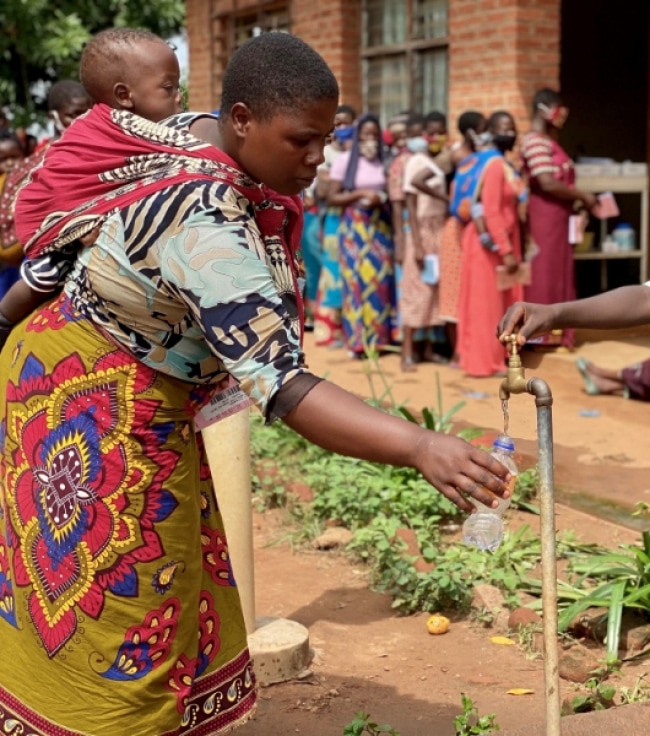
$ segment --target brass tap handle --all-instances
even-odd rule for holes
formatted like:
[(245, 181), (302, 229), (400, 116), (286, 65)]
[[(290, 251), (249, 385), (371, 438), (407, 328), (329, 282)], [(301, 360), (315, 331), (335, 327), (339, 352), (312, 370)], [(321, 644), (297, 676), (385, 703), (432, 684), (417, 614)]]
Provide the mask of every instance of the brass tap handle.
[(519, 350), (516, 334), (511, 334), (504, 337), (503, 339), (506, 344), (510, 357), (518, 356)]

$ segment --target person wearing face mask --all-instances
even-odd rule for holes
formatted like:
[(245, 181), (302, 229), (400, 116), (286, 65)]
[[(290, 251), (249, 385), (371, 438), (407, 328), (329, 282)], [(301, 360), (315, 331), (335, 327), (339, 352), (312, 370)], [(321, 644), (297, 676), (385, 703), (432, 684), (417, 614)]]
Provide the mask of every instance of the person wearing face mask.
[[(423, 351), (424, 359), (433, 362), (447, 362), (442, 357), (435, 354), (431, 339), (434, 327), (444, 324), (439, 316), (438, 303), (438, 276), (437, 271), (440, 236), (444, 225), (448, 202), (445, 174), (435, 163), (430, 150), (431, 140), (423, 134), (422, 126), (409, 125), (407, 145), (411, 155), (405, 167), (403, 188), (408, 214), (409, 225), (405, 235), (402, 265), (403, 271), (399, 300), (399, 312), (402, 330), (401, 370), (407, 372), (415, 371), (414, 344), (417, 331), (422, 331), (426, 340)], [(428, 172), (425, 191), (416, 188), (413, 183), (423, 170)]]
[[(412, 155), (407, 145), (409, 126), (418, 125), (420, 134), (424, 120), (422, 116), (414, 113), (403, 112), (391, 119), (387, 127), (391, 133), (392, 157), (387, 168), (387, 192), (391, 207), (394, 253), (396, 301), (399, 305), (402, 276), (402, 266), (404, 250), (404, 240), (409, 226), (408, 221), (408, 213), (406, 205), (406, 196), (403, 189), (405, 166)], [(402, 340), (401, 329), (401, 318), (398, 311), (397, 317), (398, 325), (396, 338), (398, 342)]]
[[(463, 228), (466, 223), (450, 214), (443, 227), (440, 240), (439, 275), (439, 316), (445, 323), (445, 331), (452, 353), (450, 367), (459, 368), (459, 361), (457, 330), (460, 296), (461, 262), (462, 258), (461, 241)], [(487, 122), (482, 113), (470, 109), (460, 115), (456, 124), (463, 139), (435, 156), (434, 163), (452, 178), (451, 190), (454, 191), (453, 177), (457, 166), (475, 153), (475, 140), (486, 130)], [(413, 178), (413, 186), (424, 193), (428, 193), (428, 180), (434, 175), (428, 170), (423, 170)]]
[(505, 111), (497, 111), (488, 120), (488, 131), (492, 143), (482, 156), (483, 164), (475, 177), (455, 182), (464, 189), (467, 200), (460, 209), (471, 203), (470, 220), (463, 229), (460, 302), (458, 329), (460, 366), (468, 376), (485, 377), (505, 375), (505, 349), (494, 334), (493, 326), (507, 309), (523, 296), (523, 288), (516, 278), (521, 258), (521, 245), (518, 209), (521, 185), (513, 169), (504, 159), (504, 153), (516, 143), (516, 129), (513, 117)]
[[(538, 251), (532, 262), (532, 283), (524, 289), (526, 301), (548, 304), (573, 300), (576, 296), (574, 274), (573, 248), (569, 240), (569, 217), (579, 208), (591, 209), (596, 203), (596, 195), (575, 189), (575, 175), (573, 163), (558, 141), (560, 132), (568, 116), (568, 110), (557, 91), (546, 88), (538, 91), (533, 98), (532, 130), (522, 138), (521, 153), (530, 188), (530, 199), (528, 209), (528, 226), (531, 240), (537, 247)], [(564, 329), (538, 339), (537, 344), (546, 347), (562, 347), (570, 350), (574, 344), (574, 330)]]
[(327, 199), (331, 167), (338, 157), (351, 147), (355, 129), (356, 111), (351, 106), (343, 104), (337, 108), (331, 142), (324, 149), (324, 162), (319, 166), (315, 189), (317, 204), (322, 224), (322, 243), (321, 268), (314, 311), (314, 333), (316, 345), (332, 348), (343, 347), (343, 338), (341, 319), (342, 298), (339, 259), (339, 230), (341, 219), (341, 208), (337, 206), (329, 206)]
[(378, 351), (391, 345), (393, 341), (395, 294), (391, 216), (386, 187), (381, 128), (376, 116), (366, 114), (359, 119), (352, 147), (336, 160), (331, 168), (328, 198), (329, 205), (343, 207), (343, 213), (339, 239), (343, 304), (342, 317), (345, 344), (351, 357), (363, 358), (369, 346)]

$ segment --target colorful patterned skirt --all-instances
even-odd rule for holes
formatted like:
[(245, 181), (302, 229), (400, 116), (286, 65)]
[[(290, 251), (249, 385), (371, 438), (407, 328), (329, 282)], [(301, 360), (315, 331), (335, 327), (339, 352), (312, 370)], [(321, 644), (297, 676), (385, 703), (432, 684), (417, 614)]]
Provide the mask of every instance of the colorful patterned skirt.
[(344, 212), (340, 233), (340, 258), (343, 304), (342, 312), (345, 346), (356, 355), (363, 355), (367, 346), (380, 350), (393, 344), (394, 331), (396, 327), (396, 306), (394, 258), (390, 211), (388, 206), (368, 208), (349, 206)]
[(314, 316), (315, 345), (326, 346), (336, 345), (342, 341), (341, 311), (342, 301), (339, 259), (339, 229), (341, 221), (341, 208), (330, 208), (326, 213), (323, 224), (323, 247), (316, 308)]
[(44, 736), (199, 736), (220, 734), (249, 719), (255, 704), (255, 686), (237, 588), (233, 579), (224, 532), (203, 448), (190, 419), (208, 391), (153, 371), (114, 345), (61, 297), (14, 329), (0, 355), (0, 644), (0, 732)]

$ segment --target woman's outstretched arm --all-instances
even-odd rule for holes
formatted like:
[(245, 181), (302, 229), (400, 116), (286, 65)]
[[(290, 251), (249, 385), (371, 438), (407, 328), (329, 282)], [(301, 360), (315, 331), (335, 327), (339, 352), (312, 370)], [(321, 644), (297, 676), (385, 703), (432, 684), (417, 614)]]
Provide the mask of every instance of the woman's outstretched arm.
[(506, 489), (507, 469), (489, 455), (457, 437), (434, 432), (371, 407), (360, 399), (328, 381), (320, 381), (283, 419), (286, 424), (310, 441), (330, 451), (367, 460), (416, 468), (432, 485), (463, 510), (469, 512), (474, 508), (466, 496), (470, 496), (490, 506), (495, 499), (485, 488), (501, 496)]

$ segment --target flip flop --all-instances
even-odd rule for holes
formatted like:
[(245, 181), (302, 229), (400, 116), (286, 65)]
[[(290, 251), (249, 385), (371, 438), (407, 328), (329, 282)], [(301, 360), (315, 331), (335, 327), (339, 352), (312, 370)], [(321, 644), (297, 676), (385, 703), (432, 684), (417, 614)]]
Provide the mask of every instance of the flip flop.
[(600, 395), (601, 393), (588, 372), (589, 361), (584, 358), (578, 358), (576, 361), (576, 367), (582, 376), (585, 387), (585, 392), (589, 395)]

